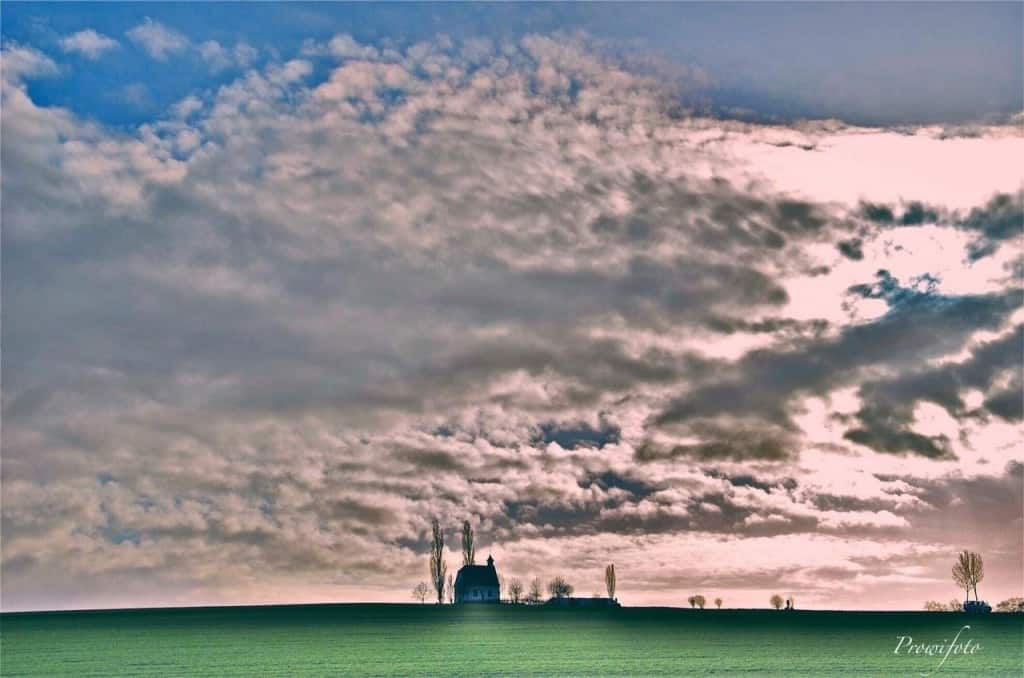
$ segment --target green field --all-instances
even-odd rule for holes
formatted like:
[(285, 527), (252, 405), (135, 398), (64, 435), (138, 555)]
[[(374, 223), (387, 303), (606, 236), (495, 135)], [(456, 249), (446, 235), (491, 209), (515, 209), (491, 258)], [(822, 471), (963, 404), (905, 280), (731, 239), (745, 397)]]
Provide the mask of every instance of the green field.
[[(1024, 617), (1017, 615), (970, 616), (956, 613), (699, 610), (664, 608), (624, 608), (612, 610), (573, 610), (518, 606), (462, 607), (423, 605), (320, 605), (7, 614), (0, 616), (0, 676), (379, 676), (506, 675), (510, 676), (687, 675), (748, 676), (915, 676), (932, 671), (935, 676), (1021, 676), (1024, 672)], [(911, 635), (916, 642), (938, 643), (952, 638), (964, 623), (972, 627), (964, 634), (981, 647), (974, 655), (953, 655), (936, 671), (941, 657), (894, 655), (898, 635)]]

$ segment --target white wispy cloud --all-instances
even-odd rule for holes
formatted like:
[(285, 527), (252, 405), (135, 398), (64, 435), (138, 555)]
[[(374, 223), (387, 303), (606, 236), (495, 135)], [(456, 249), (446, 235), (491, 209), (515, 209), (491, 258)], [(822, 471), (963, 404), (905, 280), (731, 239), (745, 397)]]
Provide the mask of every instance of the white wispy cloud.
[(190, 42), (185, 35), (147, 17), (142, 23), (130, 29), (126, 33), (129, 39), (141, 47), (153, 58), (160, 61), (165, 60), (169, 55), (183, 51), (189, 46)]
[(246, 43), (240, 42), (230, 49), (213, 40), (209, 40), (198, 45), (197, 49), (201, 57), (208, 63), (212, 71), (217, 72), (235, 66), (243, 68), (252, 64), (259, 56), (259, 51)]
[(52, 59), (42, 52), (34, 48), (6, 41), (2, 50), (4, 82), (13, 84), (32, 77), (44, 77), (56, 75), (60, 70)]
[(69, 53), (78, 53), (89, 59), (96, 60), (104, 53), (119, 46), (118, 41), (89, 28), (61, 38), (60, 43), (62, 49)]

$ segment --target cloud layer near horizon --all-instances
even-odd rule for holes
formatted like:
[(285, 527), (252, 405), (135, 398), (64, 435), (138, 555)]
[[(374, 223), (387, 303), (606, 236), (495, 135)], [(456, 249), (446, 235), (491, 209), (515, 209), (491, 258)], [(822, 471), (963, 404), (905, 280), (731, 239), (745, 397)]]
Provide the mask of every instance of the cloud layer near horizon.
[[(1010, 126), (897, 130), (854, 128), (832, 121), (770, 127), (698, 117), (678, 106), (678, 91), (603, 57), (582, 38), (531, 36), (514, 45), (443, 40), (393, 50), (339, 37), (210, 92), (190, 96), (151, 124), (120, 132), (32, 102), (23, 79), (57, 74), (57, 65), (28, 46), (4, 48), (3, 608), (405, 598), (425, 573), (428, 520), (437, 515), (451, 530), (468, 517), (509, 578), (569, 574), (580, 591), (598, 590), (604, 563), (614, 561), (629, 601), (679, 603), (696, 591), (723, 591), (728, 603), (758, 605), (779, 589), (813, 605), (909, 605), (953, 595), (946, 562), (963, 546), (986, 554), (991, 590), (1012, 595), (1021, 575), (1021, 216), (1020, 129)], [(326, 80), (314, 79), (314, 61), (331, 65)]]

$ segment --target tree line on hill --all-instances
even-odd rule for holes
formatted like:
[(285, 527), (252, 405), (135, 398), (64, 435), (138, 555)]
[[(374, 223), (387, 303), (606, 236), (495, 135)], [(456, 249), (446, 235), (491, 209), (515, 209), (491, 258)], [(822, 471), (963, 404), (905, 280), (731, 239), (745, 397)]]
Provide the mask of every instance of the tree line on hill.
[[(455, 591), (453, 578), (444, 559), (444, 535), (438, 520), (433, 519), (429, 562), (430, 584), (421, 581), (413, 588), (412, 597), (422, 603), (435, 594), (437, 604), (454, 603)], [(518, 577), (507, 580), (499, 574), (500, 599), (513, 604), (537, 604), (543, 601), (545, 589), (551, 598), (571, 598), (576, 589), (561, 575), (555, 576), (545, 584), (540, 578), (533, 578), (526, 587)], [(475, 564), (475, 536), (470, 522), (465, 520), (461, 530), (461, 546), (464, 566)], [(614, 564), (609, 564), (605, 570), (605, 585), (608, 598), (615, 599), (617, 581)], [(597, 592), (592, 597), (601, 597)]]
[[(430, 546), (430, 584), (423, 582), (417, 583), (412, 592), (413, 598), (423, 603), (434, 595), (438, 604), (454, 603), (455, 595), (453, 578), (444, 559), (444, 534), (437, 519), (432, 520), (432, 536)], [(572, 597), (576, 589), (562, 575), (555, 576), (545, 584), (538, 576), (526, 584), (516, 576), (508, 580), (499, 575), (499, 600), (514, 604), (536, 604), (544, 602), (544, 593), (555, 599)], [(965, 550), (959, 554), (951, 572), (954, 582), (965, 591), (967, 602), (973, 590), (975, 601), (979, 601), (977, 589), (984, 576), (984, 563), (979, 553)], [(463, 566), (475, 564), (475, 538), (472, 526), (467, 519), (461, 528), (461, 542)], [(960, 601), (954, 599), (946, 603), (928, 600), (923, 607), (928, 611), (960, 611), (965, 608)], [(1024, 612), (1024, 598), (1016, 597), (1001, 601), (994, 609), (998, 612)], [(608, 598), (615, 601), (617, 580), (614, 564), (609, 564), (605, 570), (605, 585)], [(777, 610), (795, 610), (795, 601), (792, 595), (786, 598), (774, 593), (769, 599), (770, 606)], [(694, 594), (686, 600), (692, 608), (706, 609), (707, 599), (702, 594)], [(720, 610), (724, 601), (717, 596), (712, 603)], [(601, 597), (597, 592), (592, 597)]]
[[(958, 554), (957, 559), (951, 570), (951, 575), (954, 582), (965, 591), (965, 603), (953, 598), (947, 603), (931, 600), (924, 604), (924, 610), (940, 612), (945, 611), (959, 612), (965, 610), (965, 605), (970, 603), (970, 592), (974, 592), (975, 603), (980, 602), (977, 590), (978, 584), (984, 579), (984, 564), (981, 555), (976, 552), (965, 550)], [(1024, 597), (1013, 597), (1000, 602), (995, 606), (994, 611), (1009, 613), (1024, 613)]]
[[(946, 603), (932, 600), (928, 601), (924, 604), (924, 610), (934, 612), (959, 612), (963, 611), (963, 603), (957, 599), (953, 599)], [(1003, 613), (1024, 613), (1024, 597), (1012, 597), (998, 603), (993, 609), (994, 612)]]

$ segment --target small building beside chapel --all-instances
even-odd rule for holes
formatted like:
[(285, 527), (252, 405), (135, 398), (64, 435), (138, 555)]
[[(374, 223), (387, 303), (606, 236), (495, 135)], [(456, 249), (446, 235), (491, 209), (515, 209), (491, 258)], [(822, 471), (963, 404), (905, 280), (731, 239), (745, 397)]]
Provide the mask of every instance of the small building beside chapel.
[(492, 557), (488, 556), (486, 565), (465, 565), (458, 571), (455, 583), (455, 603), (500, 603), (500, 585)]

